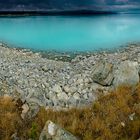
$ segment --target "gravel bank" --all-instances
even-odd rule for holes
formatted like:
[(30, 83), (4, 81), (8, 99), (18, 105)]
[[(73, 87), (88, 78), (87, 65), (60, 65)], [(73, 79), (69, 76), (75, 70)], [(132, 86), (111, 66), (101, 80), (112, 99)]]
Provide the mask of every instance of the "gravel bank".
[[(93, 53), (85, 55), (78, 55), (73, 59), (69, 62), (51, 60), (46, 58), (41, 57), (40, 53), (34, 53), (30, 51), (16, 49), (8, 47), (0, 43), (0, 91), (1, 89), (0, 95), (7, 94), (15, 98), (20, 98), (30, 106), (44, 106), (47, 108), (61, 109), (65, 109), (73, 107), (82, 107), (89, 104), (94, 100), (95, 100), (99, 91), (105, 94), (109, 90), (120, 84), (136, 84), (139, 80), (140, 54), (140, 44), (131, 44), (127, 47), (113, 52), (107, 52), (103, 51), (98, 53), (98, 52)], [(122, 78), (117, 79), (118, 75)], [(123, 72), (126, 71), (126, 73)]]

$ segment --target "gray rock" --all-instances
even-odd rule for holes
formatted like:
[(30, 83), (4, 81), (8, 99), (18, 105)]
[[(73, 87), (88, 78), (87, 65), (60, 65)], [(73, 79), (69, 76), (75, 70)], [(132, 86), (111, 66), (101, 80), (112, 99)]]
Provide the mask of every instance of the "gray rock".
[(46, 103), (47, 108), (48, 107), (52, 107), (54, 105), (52, 100), (47, 100)]
[(78, 78), (76, 82), (77, 85), (79, 85), (85, 81), (81, 78)]
[(113, 70), (113, 65), (109, 63), (104, 62), (100, 62), (95, 65), (93, 70), (91, 74), (93, 81), (105, 86), (107, 86), (111, 85), (111, 84), (113, 80), (113, 72), (112, 74)]
[(71, 86), (69, 92), (71, 93), (75, 93), (77, 91), (77, 87), (73, 86), (72, 88)]
[(71, 99), (68, 100), (68, 104), (70, 107), (74, 107), (77, 106), (77, 101), (73, 96), (69, 98)]
[(105, 88), (101, 85), (96, 83), (92, 83), (90, 87), (93, 92), (96, 92), (98, 90), (103, 90)]
[(84, 99), (88, 99), (88, 94), (85, 93), (83, 96)]
[(77, 93), (74, 93), (73, 97), (75, 98), (73, 99), (79, 100), (80, 98), (80, 97), (79, 93), (75, 92)]
[(53, 86), (52, 91), (53, 91), (57, 93), (61, 93), (62, 92), (62, 88), (58, 85), (54, 85), (56, 86)]
[(65, 92), (62, 92), (57, 94), (58, 99), (63, 100), (68, 100), (69, 97), (68, 96)]
[(121, 62), (120, 65), (118, 65), (116, 72), (114, 74), (115, 77), (113, 83), (114, 86), (117, 87), (121, 85), (136, 85), (139, 81), (138, 65), (138, 64), (137, 62), (127, 61), (123, 61), (125, 62)]
[(26, 112), (26, 116), (23, 117), (29, 119), (30, 119), (36, 116), (39, 111), (39, 105), (35, 103), (28, 103), (29, 109), (27, 113)]
[(70, 91), (70, 87), (68, 86), (64, 86), (63, 88), (66, 93), (69, 93)]
[(47, 121), (45, 125), (43, 130), (42, 131), (40, 135), (39, 140), (78, 140), (78, 138), (77, 138), (70, 133), (59, 126), (50, 121)]
[(49, 66), (44, 65), (43, 67), (42, 65), (42, 69), (44, 72), (48, 72), (49, 70)]
[(66, 103), (67, 101), (60, 99), (57, 101), (58, 104), (59, 105), (55, 107), (58, 107), (59, 106), (61, 109), (66, 107)]
[(24, 104), (22, 105), (22, 109), (21, 118), (24, 119), (25, 119), (26, 116), (30, 108), (29, 108), (28, 104)]

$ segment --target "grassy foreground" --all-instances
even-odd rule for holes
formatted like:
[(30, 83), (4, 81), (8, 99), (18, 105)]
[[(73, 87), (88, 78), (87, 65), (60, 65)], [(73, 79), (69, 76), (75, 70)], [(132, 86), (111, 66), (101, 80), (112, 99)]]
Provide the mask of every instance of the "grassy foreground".
[(28, 140), (26, 139), (31, 138), (34, 140), (38, 140), (40, 133), (43, 128), (46, 121), (50, 120), (58, 124), (62, 127), (69, 131), (73, 134), (78, 137), (82, 140), (137, 140), (140, 136), (140, 83), (136, 87), (132, 87), (126, 86), (120, 87), (105, 96), (100, 96), (98, 100), (93, 103), (93, 105), (87, 107), (82, 109), (78, 109), (74, 108), (67, 111), (61, 111), (57, 112), (52, 110), (46, 110), (42, 107), (36, 117), (31, 120), (22, 120), (20, 116), (21, 110), (20, 103), (15, 102), (9, 97), (0, 97), (0, 140), (10, 140), (13, 133), (17, 132), (17, 136), (23, 139)]

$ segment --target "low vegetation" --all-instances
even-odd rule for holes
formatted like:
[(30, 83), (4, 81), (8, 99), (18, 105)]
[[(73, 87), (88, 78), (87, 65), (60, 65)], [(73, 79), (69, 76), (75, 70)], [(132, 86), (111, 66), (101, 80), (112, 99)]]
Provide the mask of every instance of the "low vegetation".
[(22, 121), (20, 117), (20, 113), (16, 104), (17, 103), (13, 101), (10, 97), (6, 96), (2, 97), (0, 97), (0, 139), (3, 140), (9, 140), (12, 134), (13, 134), (21, 127)]
[(46, 121), (50, 120), (58, 124), (62, 127), (69, 131), (73, 134), (78, 137), (82, 140), (137, 140), (140, 136), (140, 84), (135, 87), (124, 86), (120, 87), (104, 96), (100, 96), (98, 100), (93, 103), (93, 105), (87, 107), (82, 109), (78, 109), (74, 108), (67, 111), (59, 111), (47, 110), (47, 111), (43, 108), (41, 108), (36, 117), (31, 120), (25, 120), (23, 121), (20, 117), (20, 108), (18, 107), (16, 102), (12, 101), (12, 99), (8, 97), (1, 97), (0, 100), (0, 139), (5, 140), (10, 140), (12, 134), (16, 132), (18, 136), (25, 140), (29, 138), (29, 137), (35, 140), (38, 140), (40, 132), (43, 128)]

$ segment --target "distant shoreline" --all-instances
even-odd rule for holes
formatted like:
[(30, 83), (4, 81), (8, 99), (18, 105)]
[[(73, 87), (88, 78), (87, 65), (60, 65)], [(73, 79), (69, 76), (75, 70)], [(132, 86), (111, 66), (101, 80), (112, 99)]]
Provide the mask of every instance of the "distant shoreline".
[(42, 51), (44, 50), (39, 50), (23, 47), (24, 48), (20, 47), (14, 46), (8, 43), (4, 42), (0, 42), (0, 46), (4, 47), (5, 49), (5, 47), (11, 50), (16, 50), (26, 52), (30, 52), (34, 54), (38, 54), (43, 58), (45, 58), (51, 60), (67, 62), (71, 62), (71, 60), (72, 60), (78, 56), (85, 57), (89, 57), (96, 54), (96, 55), (99, 54), (105, 53), (110, 54), (110, 53), (112, 54), (118, 52), (128, 51), (131, 45), (132, 46), (136, 46), (136, 47), (140, 46), (140, 42), (129, 42), (124, 45), (116, 47), (117, 48), (109, 49), (103, 49), (91, 51), (62, 51), (50, 50)]
[(63, 15), (65, 16), (70, 15), (74, 16), (75, 15), (92, 15), (90, 16), (97, 15), (106, 15), (117, 14), (117, 12), (107, 11), (102, 11), (86, 10), (62, 10), (56, 11), (58, 10), (53, 10), (51, 11), (0, 11), (0, 16), (27, 16), (38, 15), (45, 16), (50, 15), (54, 16), (52, 15), (56, 16)]

